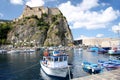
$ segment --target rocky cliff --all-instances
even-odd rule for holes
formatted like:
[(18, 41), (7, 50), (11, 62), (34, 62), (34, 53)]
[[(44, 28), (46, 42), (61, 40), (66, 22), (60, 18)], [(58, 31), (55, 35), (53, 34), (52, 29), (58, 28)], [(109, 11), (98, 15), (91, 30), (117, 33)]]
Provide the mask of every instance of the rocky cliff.
[(32, 46), (36, 45), (43, 46), (54, 46), (63, 45), (67, 45), (72, 42), (73, 42), (73, 37), (70, 29), (65, 17), (62, 14), (58, 8), (51, 8), (40, 6), (42, 7), (32, 7), (26, 6), (21, 16), (13, 21), (12, 23), (13, 28), (8, 34), (7, 40), (14, 44), (18, 46)]

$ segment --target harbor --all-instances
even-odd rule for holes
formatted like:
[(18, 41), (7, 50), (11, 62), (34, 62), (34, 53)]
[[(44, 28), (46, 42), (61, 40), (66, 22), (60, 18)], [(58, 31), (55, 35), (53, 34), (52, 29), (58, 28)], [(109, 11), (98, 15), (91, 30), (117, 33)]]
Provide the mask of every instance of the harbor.
[(7, 0), (1, 0), (0, 7), (0, 80), (119, 80), (120, 70), (120, 4), (120, 0), (62, 0)]
[[(80, 51), (80, 50), (76, 48), (77, 49), (71, 49), (65, 52), (69, 55), (68, 61), (70, 65), (71, 63), (72, 68), (71, 71), (72, 75), (68, 75), (64, 78), (60, 78), (51, 76), (48, 76), (41, 68), (39, 61), (42, 60), (43, 51), (39, 50), (41, 51), (36, 51), (32, 53), (18, 53), (4, 54), (0, 54), (0, 72), (1, 70), (0, 76), (0, 80), (9, 80), (7, 79), (17, 80), (15, 79), (19, 80), (23, 79), (28, 80), (67, 80), (74, 79), (72, 80), (76, 79), (79, 80), (80, 77), (80, 80), (81, 80), (87, 77), (91, 76), (91, 77), (96, 75), (96, 74), (91, 74), (88, 73), (83, 70), (82, 67), (81, 63), (84, 61), (90, 61), (88, 62), (98, 63), (98, 60), (106, 60), (110, 59), (115, 58), (120, 55), (99, 54), (95, 52), (89, 52), (86, 50), (84, 50)], [(102, 70), (104, 71), (99, 74), (97, 74), (98, 75), (101, 75), (105, 73), (105, 74), (109, 76), (109, 74), (115, 73), (116, 72), (111, 72), (111, 69), (109, 73), (108, 71), (109, 70), (104, 69)]]

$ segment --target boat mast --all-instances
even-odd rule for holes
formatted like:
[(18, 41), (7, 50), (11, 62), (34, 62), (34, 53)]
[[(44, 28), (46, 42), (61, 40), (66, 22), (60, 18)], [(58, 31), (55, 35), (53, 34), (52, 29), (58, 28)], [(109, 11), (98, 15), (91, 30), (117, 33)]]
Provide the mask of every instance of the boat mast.
[(118, 44), (120, 45), (120, 29), (117, 29), (116, 31), (118, 35), (118, 41), (119, 39), (118, 43), (119, 42)]

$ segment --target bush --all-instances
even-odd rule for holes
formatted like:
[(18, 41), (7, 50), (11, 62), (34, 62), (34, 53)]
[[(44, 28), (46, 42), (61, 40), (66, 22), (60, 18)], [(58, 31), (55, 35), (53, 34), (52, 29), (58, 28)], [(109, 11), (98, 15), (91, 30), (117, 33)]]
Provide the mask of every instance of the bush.
[(55, 25), (59, 25), (59, 22), (57, 21), (56, 20)]
[(6, 23), (8, 22), (4, 23), (0, 23), (0, 44), (5, 44), (6, 42), (8, 32), (12, 29), (11, 23)]
[(48, 17), (48, 14), (47, 13), (43, 13), (42, 16), (43, 17)]

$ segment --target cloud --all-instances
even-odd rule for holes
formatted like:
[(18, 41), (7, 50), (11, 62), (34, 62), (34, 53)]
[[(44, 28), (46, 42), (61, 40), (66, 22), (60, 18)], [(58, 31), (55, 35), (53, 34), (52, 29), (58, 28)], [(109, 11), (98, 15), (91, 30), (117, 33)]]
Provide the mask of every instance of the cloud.
[(31, 7), (43, 6), (45, 4), (44, 0), (29, 0), (26, 2), (26, 6), (27, 5)]
[(104, 34), (98, 34), (95, 36), (99, 38), (104, 36)]
[(120, 23), (119, 21), (118, 25), (116, 25), (112, 26), (112, 30), (114, 33), (118, 33), (118, 30), (120, 34)]
[(89, 37), (84, 35), (80, 35), (80, 37), (79, 37), (74, 40), (86, 39), (95, 38), (99, 38), (104, 36), (104, 34), (97, 34), (96, 37), (92, 36), (93, 37)]
[(80, 37), (75, 39), (76, 40), (85, 39), (96, 38), (94, 37), (89, 37), (84, 35), (80, 35)]
[(0, 14), (0, 18), (4, 16), (1, 12)]
[(53, 2), (58, 0), (44, 0), (47, 2)]
[(80, 9), (81, 10), (86, 10), (90, 9), (99, 5), (98, 2), (98, 0), (82, 0), (84, 1), (80, 4), (78, 4), (78, 6)]
[(10, 3), (17, 5), (23, 5), (24, 1), (23, 3), (23, 0), (10, 0)]
[[(72, 24), (70, 28), (73, 29), (81, 28), (83, 27), (87, 29), (94, 29), (105, 28), (107, 24), (108, 25), (111, 22), (118, 18), (120, 14), (120, 12), (115, 10), (111, 7), (107, 7), (106, 9), (102, 10), (102, 9), (98, 11), (93, 11), (90, 9), (98, 7), (101, 5), (104, 5), (101, 3), (102, 4), (98, 4), (98, 0), (83, 0), (83, 1), (75, 6), (76, 5), (72, 5), (70, 1), (68, 1), (65, 3), (60, 4), (58, 7), (62, 12), (65, 17), (66, 17), (69, 24)], [(105, 5), (105, 3), (103, 4)]]

